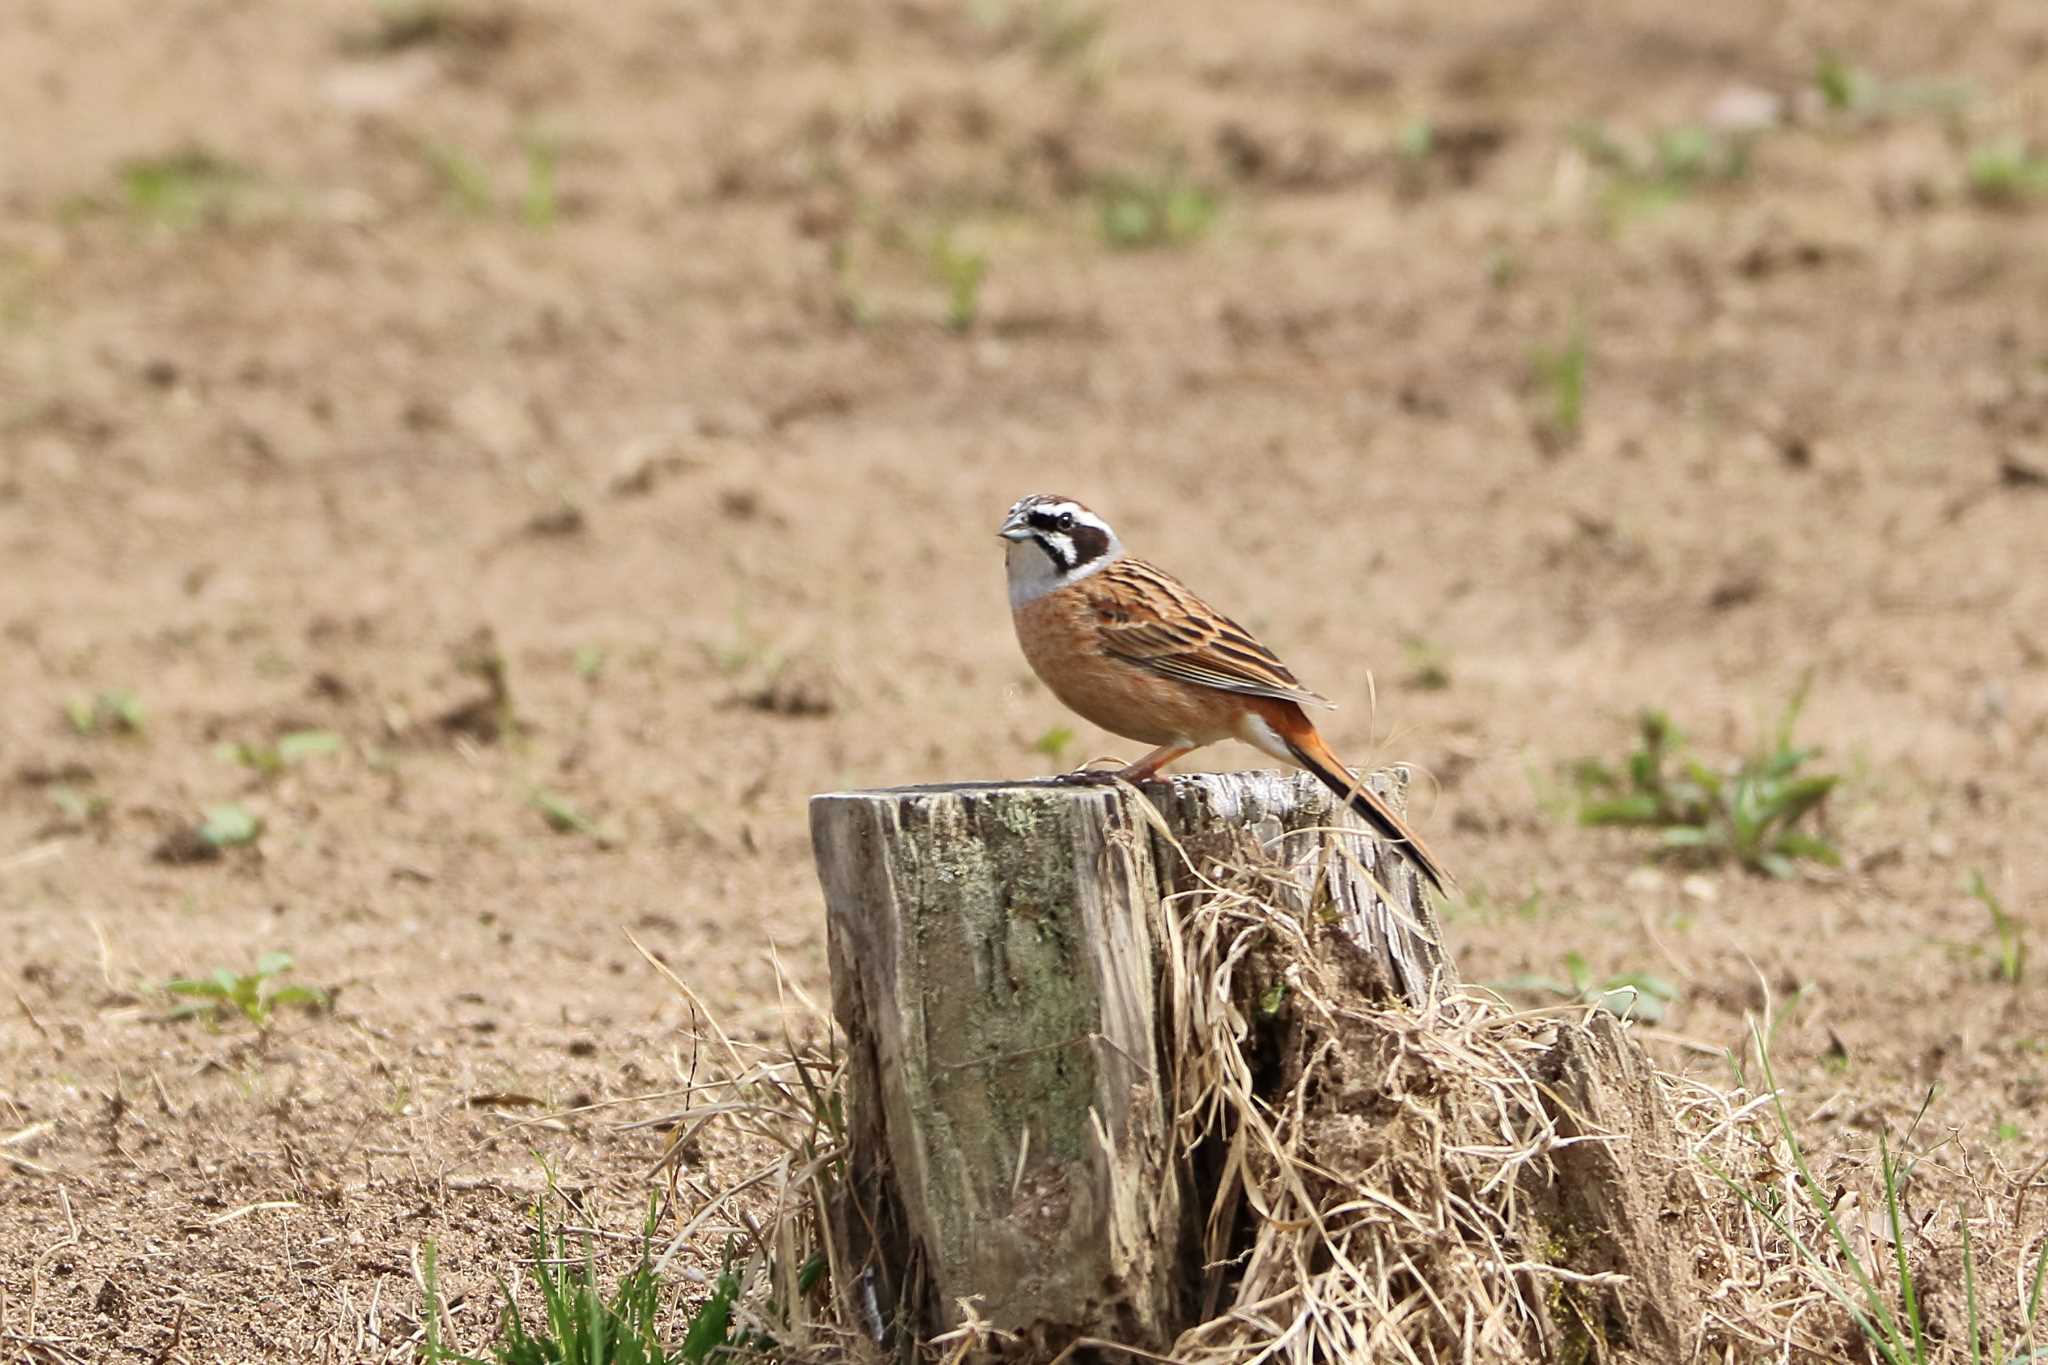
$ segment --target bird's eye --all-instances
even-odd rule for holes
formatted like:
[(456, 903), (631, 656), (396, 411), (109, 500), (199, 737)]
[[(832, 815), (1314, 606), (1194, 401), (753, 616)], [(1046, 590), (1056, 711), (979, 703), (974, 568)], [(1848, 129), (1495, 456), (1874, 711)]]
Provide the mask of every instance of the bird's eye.
[(1055, 522), (1056, 528), (1062, 531), (1071, 530), (1075, 524), (1075, 516), (1070, 512), (1062, 512), (1057, 517)]

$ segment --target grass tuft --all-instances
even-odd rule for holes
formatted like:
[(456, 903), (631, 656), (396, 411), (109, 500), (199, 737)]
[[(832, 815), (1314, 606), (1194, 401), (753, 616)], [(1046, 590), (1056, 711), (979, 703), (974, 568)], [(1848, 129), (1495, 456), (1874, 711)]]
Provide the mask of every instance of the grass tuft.
[(341, 736), (331, 731), (314, 729), (288, 732), (274, 741), (239, 741), (222, 743), (215, 752), (224, 760), (239, 764), (266, 778), (273, 777), (311, 757), (337, 754), (342, 748)]
[(1532, 974), (1515, 976), (1494, 984), (1498, 990), (1518, 992), (1536, 992), (1579, 1003), (1596, 1006), (1623, 1019), (1636, 1019), (1653, 1025), (1662, 1021), (1670, 1005), (1680, 997), (1678, 987), (1663, 978), (1647, 972), (1625, 972), (1597, 978), (1592, 972), (1584, 955), (1574, 949), (1563, 956), (1566, 979)]
[(294, 958), (287, 952), (271, 952), (260, 958), (252, 972), (238, 973), (219, 967), (207, 977), (177, 978), (164, 983), (163, 990), (183, 1001), (170, 1012), (170, 1019), (201, 1017), (216, 1023), (231, 1011), (239, 1014), (263, 1032), (270, 1028), (276, 1008), (295, 1005), (314, 1011), (331, 1006), (331, 992), (298, 984), (276, 985), (273, 980), (292, 971)]
[(1548, 396), (1548, 410), (1537, 423), (1537, 437), (1549, 450), (1570, 445), (1578, 439), (1582, 429), (1590, 360), (1590, 344), (1583, 320), (1574, 320), (1565, 341), (1554, 347), (1538, 348), (1531, 356), (1531, 372), (1537, 387)]
[(948, 229), (936, 234), (931, 244), (930, 257), (931, 269), (946, 293), (945, 323), (948, 329), (963, 333), (972, 327), (979, 313), (981, 290), (990, 265), (987, 252), (964, 245), (956, 231)]
[(1876, 81), (1868, 71), (1853, 65), (1836, 52), (1824, 52), (1816, 62), (1813, 83), (1827, 110), (1836, 113), (1852, 113), (1869, 108), (1874, 102), (1878, 87)]
[(2036, 150), (2023, 138), (2015, 134), (1981, 144), (1971, 150), (1966, 163), (1967, 178), (1971, 194), (1980, 202), (1997, 206), (2013, 206), (2048, 195), (2048, 155)]
[(1188, 246), (1210, 233), (1221, 211), (1221, 199), (1208, 187), (1189, 181), (1177, 168), (1149, 176), (1110, 176), (1096, 185), (1095, 196), (1099, 229), (1104, 241), (1115, 250), (1134, 250)]
[(1833, 51), (1823, 53), (1816, 62), (1812, 86), (1826, 112), (1837, 120), (1854, 123), (1922, 112), (1954, 114), (1970, 102), (1974, 95), (1967, 83), (1941, 79), (1887, 80)]
[(181, 823), (167, 832), (153, 853), (155, 860), (174, 865), (186, 865), (218, 861), (228, 849), (255, 845), (265, 829), (261, 816), (240, 803), (226, 802), (205, 806), (197, 823)]
[(1410, 635), (1401, 643), (1408, 671), (1403, 680), (1406, 686), (1420, 690), (1436, 691), (1449, 688), (1453, 680), (1450, 657), (1443, 647), (1423, 637)]
[(254, 843), (263, 831), (263, 820), (242, 804), (229, 802), (206, 807), (197, 831), (199, 838), (216, 849), (224, 849)]
[(140, 221), (174, 230), (185, 230), (230, 218), (239, 203), (260, 181), (251, 170), (202, 147), (188, 146), (159, 156), (130, 159), (117, 168), (122, 202), (129, 214)]
[(1662, 710), (1645, 710), (1639, 719), (1639, 744), (1619, 772), (1595, 759), (1582, 760), (1572, 771), (1581, 796), (1578, 817), (1580, 824), (1651, 829), (1659, 833), (1658, 855), (1709, 865), (1731, 858), (1747, 870), (1781, 878), (1794, 876), (1799, 859), (1839, 866), (1841, 854), (1825, 836), (1800, 827), (1819, 812), (1840, 776), (1800, 772), (1821, 750), (1795, 745), (1791, 737), (1809, 689), (1802, 681), (1767, 741), (1727, 769), (1717, 769), (1687, 755), (1685, 737)]
[[(1938, 1167), (1907, 1153), (1933, 1101), (1931, 1088), (1898, 1141), (1880, 1129), (1873, 1161), (1838, 1151), (1823, 1154), (1832, 1168), (1823, 1171), (1800, 1140), (1771, 1058), (1770, 1032), (1752, 1019), (1749, 1039), (1762, 1085), (1752, 1093), (1741, 1059), (1730, 1058), (1738, 1087), (1681, 1112), (1681, 1121), (1697, 1130), (1702, 1109), (1720, 1109), (1693, 1143), (1694, 1157), (1725, 1194), (1718, 1243), (1703, 1250), (1721, 1273), (1735, 1272), (1748, 1287), (1741, 1302), (1710, 1310), (1730, 1323), (1739, 1339), (1770, 1348), (1771, 1358), (1855, 1359), (1899, 1365), (1970, 1361), (1973, 1365), (2011, 1365), (2048, 1360), (2039, 1338), (2040, 1285), (2048, 1269), (2048, 1238), (2027, 1257), (2028, 1232), (1995, 1212), (2011, 1202), (1992, 1196), (1954, 1162)], [(1960, 1315), (1930, 1312), (1930, 1301), (1953, 1294), (1954, 1282), (1931, 1274), (1925, 1252), (1956, 1245), (1930, 1225), (1951, 1218), (1962, 1256)], [(1968, 1197), (1955, 1199), (1951, 1188), (1914, 1189), (1959, 1176), (1972, 1188)], [(1865, 1352), (1846, 1356), (1840, 1341), (1844, 1327), (1862, 1338)], [(1998, 1263), (1995, 1281), (1982, 1275), (1985, 1233)], [(1831, 1304), (1844, 1321), (1831, 1331), (1822, 1305)]]
[(561, 140), (552, 134), (536, 131), (526, 136), (521, 143), (527, 178), (521, 194), (519, 218), (527, 226), (540, 231), (554, 226), (560, 211), (558, 184), (561, 155)]
[(529, 128), (520, 135), (518, 144), (521, 172), (516, 197), (501, 192), (499, 179), (486, 157), (451, 142), (422, 142), (415, 150), (440, 188), (443, 203), (452, 213), (469, 218), (508, 218), (539, 232), (554, 227), (565, 208), (559, 182), (566, 140), (557, 133), (544, 128)]
[(664, 1340), (663, 1326), (673, 1315), (651, 1252), (660, 1212), (652, 1204), (641, 1234), (640, 1256), (607, 1297), (599, 1288), (594, 1247), (587, 1236), (578, 1254), (560, 1229), (550, 1239), (544, 1206), (536, 1206), (530, 1275), (540, 1298), (539, 1321), (530, 1328), (510, 1285), (501, 1285), (502, 1304), (493, 1339), (486, 1345), (490, 1361), (450, 1351), (441, 1340), (442, 1309), (435, 1248), (426, 1245), (420, 1277), (423, 1301), (421, 1316), (428, 1338), (425, 1360), (436, 1365), (696, 1365), (750, 1344), (734, 1338), (734, 1309), (741, 1282), (729, 1263), (713, 1281), (711, 1292), (685, 1319), (680, 1342), (672, 1346)]
[(620, 842), (619, 835), (589, 815), (566, 797), (545, 789), (535, 789), (530, 796), (530, 804), (539, 812), (549, 829), (560, 834), (575, 834), (590, 838), (599, 848), (612, 848)]
[(1981, 871), (1973, 868), (1966, 882), (1967, 893), (1981, 903), (1989, 913), (1995, 940), (1994, 977), (2007, 985), (2018, 985), (2024, 976), (2027, 954), (2025, 927), (2006, 910), (2001, 899), (1989, 887)]
[(1053, 726), (1041, 734), (1030, 746), (1032, 752), (1043, 755), (1057, 765), (1063, 765), (1065, 754), (1075, 741), (1077, 733), (1069, 726)]
[[(1900, 1159), (1882, 1130), (1878, 1136), (1878, 1175), (1883, 1197), (1885, 1238), (1891, 1249), (1893, 1293), (1886, 1294), (1883, 1258), (1867, 1228), (1859, 1229), (1868, 1253), (1861, 1251), (1845, 1220), (1843, 1191), (1825, 1186), (1816, 1176), (1794, 1128), (1775, 1075), (1765, 1037), (1752, 1020), (1751, 1038), (1778, 1135), (1797, 1178), (1791, 1183), (1825, 1231), (1832, 1257), (1805, 1231), (1781, 1188), (1770, 1186), (1767, 1197), (1709, 1161), (1709, 1168), (1724, 1185), (1793, 1247), (1824, 1291), (1845, 1311), (1875, 1355), (1889, 1365), (1929, 1365), (1942, 1357), (1931, 1346), (1922, 1308), (1921, 1287), (1911, 1260), (1902, 1193), (1914, 1164)], [(1973, 1266), (1966, 1271), (1972, 1357), (1976, 1360), (1978, 1305)], [(1931, 1089), (1908, 1131), (1908, 1140), (1934, 1097)], [(1740, 1063), (1734, 1063), (1738, 1081), (1744, 1080)], [(2005, 1362), (2002, 1349), (1995, 1359)]]
[(494, 211), (497, 198), (492, 176), (482, 161), (459, 147), (436, 143), (423, 149), (423, 155), (441, 185), (445, 200), (451, 209), (466, 216), (483, 217)]
[(1575, 128), (1572, 139), (1589, 161), (1608, 175), (1605, 205), (1609, 218), (1618, 223), (1657, 212), (1698, 193), (1747, 181), (1752, 169), (1756, 133), (1727, 131), (1689, 124), (1660, 130), (1646, 140), (1618, 137), (1596, 123)]
[(121, 689), (111, 689), (89, 696), (71, 698), (63, 704), (65, 718), (73, 732), (81, 736), (100, 734), (139, 735), (146, 729), (146, 712), (136, 693)]

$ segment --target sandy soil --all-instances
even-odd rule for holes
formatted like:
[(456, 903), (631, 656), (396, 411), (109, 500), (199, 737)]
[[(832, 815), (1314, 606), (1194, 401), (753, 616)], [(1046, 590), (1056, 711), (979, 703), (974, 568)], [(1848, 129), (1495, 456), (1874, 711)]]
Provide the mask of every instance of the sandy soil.
[[(2038, 819), (2048, 788), (2048, 197), (1986, 198), (1971, 150), (2048, 132), (2048, 15), (2038, 6), (1496, 3), (1482, 6), (988, 3), (249, 4), (226, 0), (13, 0), (0, 48), (0, 688), (0, 1352), (80, 1359), (354, 1358), (411, 1351), (414, 1254), (436, 1243), (464, 1342), (475, 1345), (549, 1171), (599, 1228), (633, 1227), (673, 1100), (688, 1012), (625, 936), (661, 953), (740, 1032), (780, 1028), (774, 960), (818, 999), (829, 990), (803, 803), (815, 790), (1046, 771), (1033, 742), (1065, 720), (1011, 640), (993, 524), (1022, 492), (1080, 495), (1344, 703), (1327, 733), (1354, 763), (1408, 761), (1431, 776), (1414, 813), (1468, 889), (1450, 916), (1468, 978), (1652, 973), (1674, 984), (1659, 1060), (1706, 1073), (1769, 1010), (1781, 1074), (1815, 1145), (1862, 1155), (1936, 1091), (1918, 1140), (1962, 1166), (2024, 1170), (2048, 1154), (2048, 1016), (2035, 981), (1995, 981), (1988, 915), (1961, 887), (1974, 868), (2035, 929), (2048, 887)], [(1711, 757), (1739, 752), (1810, 673), (1802, 733), (1846, 779), (1827, 815), (1848, 864), (1790, 882), (1645, 870), (1643, 839), (1576, 827), (1558, 774), (1582, 755), (1621, 756), (1638, 707), (1668, 707)], [(250, 968), (276, 950), (335, 1007), (252, 1025), (169, 1019), (168, 978)], [(1105, 241), (1096, 186), (1113, 176), (1177, 185), (1184, 240), (1124, 251)], [(165, 840), (223, 801), (262, 817), (262, 837), (207, 863), (161, 861)], [(219, 753), (310, 728), (342, 744), (266, 775)], [(1584, 341), (1583, 418), (1571, 433), (1534, 357)], [(66, 720), (66, 703), (127, 691), (145, 713), (140, 734)], [(1875, 81), (1831, 112), (1812, 79), (1827, 51)], [(1714, 118), (1779, 103), (1739, 163)], [(945, 277), (979, 252), (987, 275), (954, 329)], [(503, 659), (507, 707), (480, 706), (479, 654)], [(1068, 759), (1130, 746), (1083, 728)]]

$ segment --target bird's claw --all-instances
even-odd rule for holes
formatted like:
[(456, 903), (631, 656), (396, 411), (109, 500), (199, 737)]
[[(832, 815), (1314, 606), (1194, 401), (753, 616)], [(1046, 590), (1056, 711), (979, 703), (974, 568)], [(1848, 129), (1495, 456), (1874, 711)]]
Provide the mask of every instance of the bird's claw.
[(1064, 785), (1101, 786), (1114, 785), (1119, 779), (1119, 774), (1116, 770), (1106, 769), (1080, 769), (1056, 775), (1053, 780)]

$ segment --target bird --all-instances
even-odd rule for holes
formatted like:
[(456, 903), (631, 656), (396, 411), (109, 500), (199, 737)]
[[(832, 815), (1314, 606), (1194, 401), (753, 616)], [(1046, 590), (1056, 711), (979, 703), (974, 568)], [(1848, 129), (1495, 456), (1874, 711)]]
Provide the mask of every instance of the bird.
[(1314, 775), (1377, 833), (1394, 843), (1440, 893), (1452, 884), (1440, 861), (1418, 835), (1332, 752), (1307, 712), (1335, 705), (1304, 686), (1273, 652), (1163, 569), (1128, 554), (1108, 522), (1072, 497), (1035, 493), (1014, 503), (998, 530), (1006, 545), (1008, 591), (1017, 638), (1033, 671), (1065, 706), (1106, 731), (1157, 747), (1119, 771), (1091, 770), (1062, 775), (1065, 781), (1152, 780), (1167, 764), (1209, 744), (1232, 738)]

